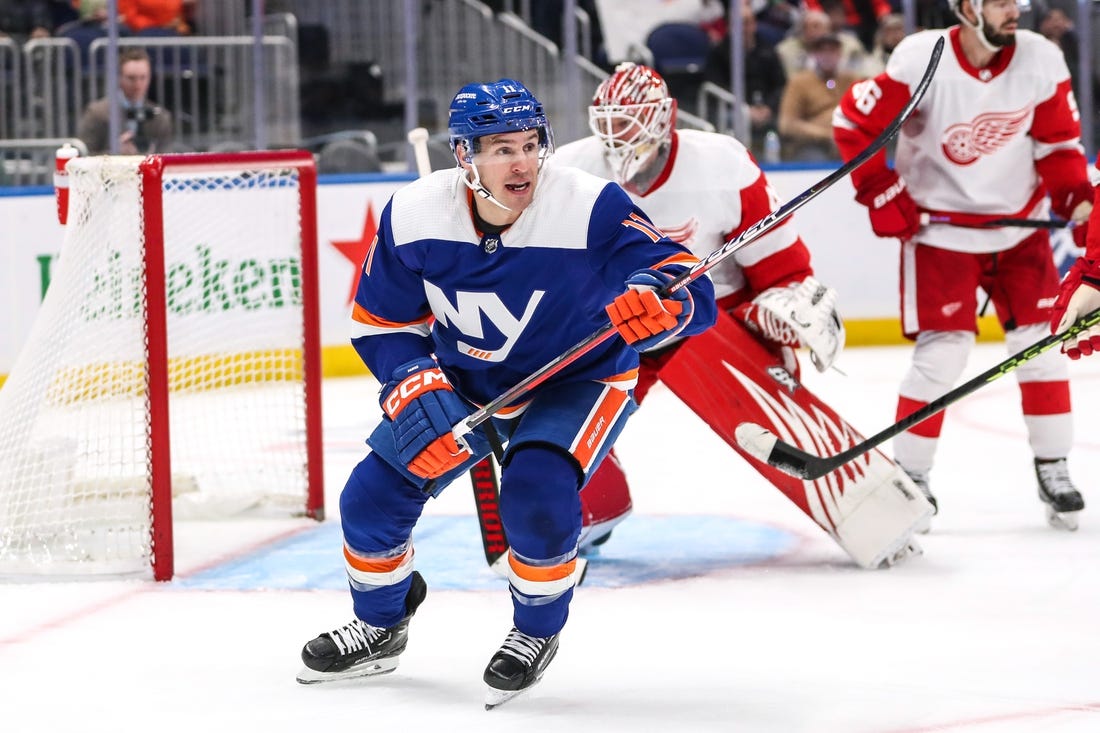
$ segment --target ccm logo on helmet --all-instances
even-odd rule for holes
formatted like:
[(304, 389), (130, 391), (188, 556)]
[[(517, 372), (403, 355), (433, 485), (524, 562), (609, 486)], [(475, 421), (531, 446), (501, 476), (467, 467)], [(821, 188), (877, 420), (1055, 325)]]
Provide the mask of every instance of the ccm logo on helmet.
[(417, 372), (406, 378), (392, 391), (383, 404), (383, 408), (387, 416), (392, 419), (406, 407), (408, 403), (427, 392), (439, 389), (449, 389), (446, 379), (440, 370), (436, 368)]
[(508, 114), (533, 110), (533, 105), (529, 103), (525, 103), (523, 104), (506, 107), (502, 107), (502, 114)]

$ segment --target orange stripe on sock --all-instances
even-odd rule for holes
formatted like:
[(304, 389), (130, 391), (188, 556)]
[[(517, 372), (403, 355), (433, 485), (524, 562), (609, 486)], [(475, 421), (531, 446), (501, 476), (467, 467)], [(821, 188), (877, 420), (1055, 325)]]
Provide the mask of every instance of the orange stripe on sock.
[(347, 564), (358, 571), (368, 573), (390, 573), (407, 561), (409, 550), (395, 557), (389, 558), (367, 558), (356, 554), (345, 545), (344, 554)]
[(517, 559), (513, 553), (509, 552), (508, 558), (511, 569), (515, 575), (526, 581), (533, 582), (549, 582), (561, 580), (568, 577), (575, 571), (576, 559), (560, 564), (548, 567), (538, 567), (529, 565)]

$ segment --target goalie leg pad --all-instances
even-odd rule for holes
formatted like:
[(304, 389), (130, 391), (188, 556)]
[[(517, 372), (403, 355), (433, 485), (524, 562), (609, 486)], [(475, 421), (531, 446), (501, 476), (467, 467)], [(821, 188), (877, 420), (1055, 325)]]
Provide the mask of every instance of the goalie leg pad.
[(625, 520), (632, 510), (632, 502), (626, 476), (613, 450), (609, 454), (600, 465), (580, 493), (582, 517), (582, 527), (579, 543), (580, 550), (585, 550), (596, 544), (601, 544), (615, 526)]
[(814, 455), (831, 455), (863, 441), (863, 437), (826, 404), (789, 374), (775, 355), (758, 342), (739, 322), (721, 312), (714, 327), (686, 341), (660, 372), (661, 381), (768, 480), (840, 544), (856, 563), (865, 568), (875, 568), (897, 556), (911, 542), (916, 528), (932, 513), (931, 505), (882, 451), (875, 450), (835, 471), (813, 481), (794, 478), (754, 458), (740, 448), (734, 434), (741, 422), (752, 421), (770, 430), (781, 439)]

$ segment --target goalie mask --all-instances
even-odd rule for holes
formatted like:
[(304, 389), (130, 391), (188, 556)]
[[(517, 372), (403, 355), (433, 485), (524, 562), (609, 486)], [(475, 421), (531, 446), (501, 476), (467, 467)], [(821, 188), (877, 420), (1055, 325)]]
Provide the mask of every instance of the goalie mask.
[[(477, 167), (474, 163), (474, 156), (479, 150), (479, 138), (489, 135), (538, 130), (539, 169), (554, 149), (553, 134), (542, 105), (522, 83), (511, 79), (502, 79), (496, 82), (469, 84), (461, 88), (452, 101), (449, 111), (449, 142), (457, 162), (471, 165), (470, 171), (463, 178), (463, 182), (475, 193), (506, 210), (510, 209), (499, 201), (482, 185)], [(461, 154), (457, 146), (463, 147)]]
[(589, 109), (589, 125), (592, 131), (603, 143), (605, 158), (617, 182), (624, 184), (632, 180), (642, 167), (661, 146), (670, 142), (675, 119), (676, 101), (671, 97), (666, 83), (658, 73), (649, 67), (628, 62), (618, 65), (613, 74), (598, 86)]

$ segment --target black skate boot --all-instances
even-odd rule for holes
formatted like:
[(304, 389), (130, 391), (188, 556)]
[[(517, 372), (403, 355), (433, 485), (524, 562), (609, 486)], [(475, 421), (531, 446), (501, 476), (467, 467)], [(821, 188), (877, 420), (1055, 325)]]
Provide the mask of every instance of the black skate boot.
[[(926, 499), (931, 505), (933, 510), (932, 515), (938, 514), (938, 503), (935, 497), (931, 494), (930, 489), (929, 471), (910, 470), (903, 467), (903, 470), (910, 479), (920, 490)], [(930, 517), (922, 526), (918, 527), (917, 531), (923, 534), (931, 531)]]
[(321, 634), (303, 647), (301, 657), (306, 666), (297, 676), (298, 683), (309, 684), (358, 677), (385, 674), (397, 668), (399, 656), (406, 647), (409, 621), (426, 596), (426, 584), (419, 572), (413, 571), (411, 584), (405, 599), (406, 615), (397, 625), (387, 628), (376, 627), (357, 619), (335, 630)]
[(1054, 527), (1072, 531), (1078, 528), (1078, 514), (1084, 507), (1084, 501), (1082, 496), (1073, 484), (1068, 474), (1066, 458), (1044, 460), (1036, 458), (1034, 462), (1038, 485), (1039, 498), (1045, 503), (1048, 522)]
[(535, 637), (522, 633), (513, 627), (499, 650), (491, 659), (482, 677), (489, 687), (485, 702), (486, 711), (509, 700), (533, 686), (540, 680), (546, 668), (554, 657), (558, 648), (558, 634), (548, 637)]

